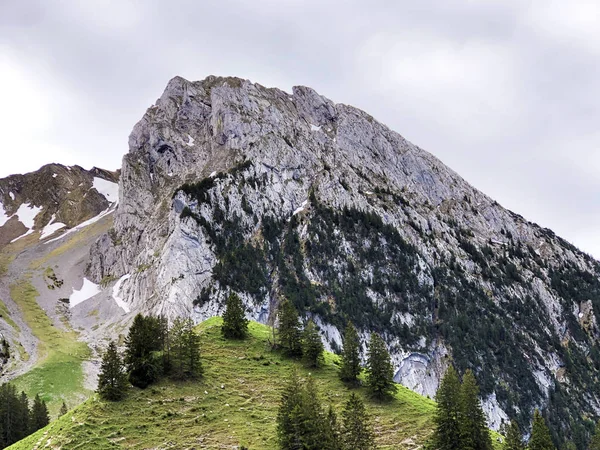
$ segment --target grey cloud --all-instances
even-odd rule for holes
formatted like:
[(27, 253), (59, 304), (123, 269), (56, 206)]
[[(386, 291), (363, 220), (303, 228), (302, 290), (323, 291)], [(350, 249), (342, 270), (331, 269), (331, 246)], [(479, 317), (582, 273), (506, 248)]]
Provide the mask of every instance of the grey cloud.
[[(435, 155), (483, 191), (529, 219), (553, 229), (586, 250), (600, 257), (600, 239), (593, 235), (599, 223), (600, 170), (598, 125), (600, 84), (598, 61), (600, 42), (593, 23), (582, 23), (579, 1), (562, 4), (552, 1), (552, 16), (546, 10), (547, 1), (376, 1), (202, 1), (64, 1), (58, 2), (5, 0), (0, 6), (0, 53), (5, 52), (11, 62), (36, 75), (36, 79), (61, 93), (63, 100), (55, 103), (53, 127), (45, 134), (49, 143), (78, 159), (79, 164), (118, 167), (132, 126), (161, 93), (169, 78), (177, 75), (199, 80), (210, 74), (241, 76), (266, 85), (289, 89), (296, 84), (309, 85), (335, 101), (356, 105)], [(29, 161), (29, 170), (54, 159), (52, 154), (33, 153), (27, 158), (28, 147), (18, 153)], [(24, 166), (22, 161), (0, 167), (0, 177)]]

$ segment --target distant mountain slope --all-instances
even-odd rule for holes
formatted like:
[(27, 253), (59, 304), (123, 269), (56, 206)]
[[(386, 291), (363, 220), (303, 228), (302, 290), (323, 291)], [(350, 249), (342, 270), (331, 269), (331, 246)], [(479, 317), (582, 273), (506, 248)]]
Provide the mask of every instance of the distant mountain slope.
[[(118, 174), (100, 169), (85, 170), (77, 166), (67, 167), (52, 163), (32, 173), (0, 179), (0, 336), (9, 342), (10, 358), (0, 361), (0, 382), (11, 380), (32, 397), (39, 393), (48, 402), (52, 412), (57, 411), (63, 400), (72, 405), (85, 399), (95, 385), (95, 366), (86, 361), (94, 354), (82, 339), (87, 338), (93, 343), (100, 343), (99, 338), (91, 339), (90, 334), (109, 316), (112, 324), (119, 318), (111, 308), (120, 309), (114, 302), (105, 303), (104, 310), (97, 305), (88, 312), (85, 306), (74, 307), (76, 301), (85, 300), (101, 290), (83, 278), (89, 259), (89, 249), (94, 240), (109, 229), (112, 223), (112, 214), (118, 201)], [(93, 316), (87, 317), (87, 313), (95, 309)]]
[(111, 203), (118, 201), (118, 191), (115, 186), (119, 174), (96, 168), (87, 171), (78, 166), (69, 167), (58, 164), (49, 164), (34, 172), (22, 175), (13, 175), (0, 180), (0, 248), (11, 242), (37, 231), (41, 233), (40, 238), (46, 238), (61, 229), (73, 227), (99, 214), (108, 208)]
[(557, 440), (570, 436), (583, 442), (593, 421), (600, 415), (600, 357), (597, 318), (600, 313), (599, 263), (550, 232), (501, 207), (432, 156), (356, 108), (334, 103), (307, 87), (295, 87), (292, 94), (235, 78), (210, 77), (195, 83), (176, 77), (130, 134), (130, 151), (124, 158), (120, 183), (122, 201), (116, 213), (114, 228), (93, 246), (88, 274), (93, 281), (116, 280), (120, 297), (131, 310), (207, 318), (222, 310), (227, 291), (236, 290), (244, 298), (252, 318), (267, 322), (282, 295), (291, 298), (304, 315), (315, 317), (330, 348), (340, 347), (340, 329), (349, 318), (359, 326), (365, 338), (372, 329), (383, 333), (392, 350), (398, 381), (421, 393), (432, 395), (446, 366), (452, 361), (461, 371), (471, 367), (477, 373), (491, 426), (498, 427), (502, 421), (516, 416), (524, 427), (534, 407), (546, 408)]

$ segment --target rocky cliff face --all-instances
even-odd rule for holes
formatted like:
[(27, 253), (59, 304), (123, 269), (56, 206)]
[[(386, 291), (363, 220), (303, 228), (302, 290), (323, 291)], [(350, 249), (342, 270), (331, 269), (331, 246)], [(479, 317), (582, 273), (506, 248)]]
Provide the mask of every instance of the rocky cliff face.
[(593, 419), (600, 413), (598, 373), (599, 364), (597, 315), (600, 311), (599, 263), (550, 232), (501, 207), (432, 156), (355, 107), (334, 103), (307, 87), (296, 87), (291, 94), (235, 78), (210, 78), (194, 83), (178, 77), (171, 80), (163, 94), (132, 130), (120, 180), (120, 201), (113, 229), (92, 247), (89, 274), (94, 281), (117, 279), (116, 294), (134, 311), (149, 311), (173, 316), (192, 315), (197, 321), (221, 312), (227, 291), (235, 290), (244, 298), (250, 318), (268, 322), (281, 295), (291, 298), (304, 316), (316, 318), (329, 348), (340, 348), (340, 332), (349, 318), (367, 335), (372, 329), (383, 334), (390, 347), (398, 381), (423, 394), (433, 395), (445, 369), (451, 361), (460, 371), (471, 367), (478, 377), (490, 422), (495, 428), (509, 416), (525, 422), (534, 407), (547, 407), (548, 417), (562, 436), (583, 436), (589, 423), (579, 413)]

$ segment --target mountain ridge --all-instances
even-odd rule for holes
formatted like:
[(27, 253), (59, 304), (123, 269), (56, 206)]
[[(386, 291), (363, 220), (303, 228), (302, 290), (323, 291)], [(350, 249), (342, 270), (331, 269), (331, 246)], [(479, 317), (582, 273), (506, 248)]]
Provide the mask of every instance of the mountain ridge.
[[(291, 94), (236, 78), (209, 77), (196, 83), (175, 77), (131, 132), (129, 153), (124, 157), (121, 182), (123, 201), (116, 212), (114, 229), (95, 244), (88, 273), (96, 282), (106, 277), (122, 280), (121, 291), (130, 308), (169, 315), (192, 315), (197, 322), (221, 312), (227, 290), (236, 290), (244, 300), (251, 318), (265, 323), (272, 315), (280, 295), (291, 297), (304, 316), (315, 319), (329, 348), (340, 347), (340, 328), (347, 318), (357, 322), (365, 339), (371, 329), (382, 332), (391, 348), (397, 380), (424, 394), (432, 395), (446, 366), (452, 361), (461, 371), (471, 367), (480, 378), (488, 417), (495, 428), (512, 416), (524, 422), (533, 409), (572, 392), (577, 409), (599, 415), (599, 399), (585, 392), (596, 383), (597, 299), (599, 263), (552, 233), (501, 207), (431, 155), (356, 108), (332, 102), (308, 87), (295, 87)], [(564, 409), (554, 415), (556, 428), (585, 435), (586, 420), (574, 418)]]

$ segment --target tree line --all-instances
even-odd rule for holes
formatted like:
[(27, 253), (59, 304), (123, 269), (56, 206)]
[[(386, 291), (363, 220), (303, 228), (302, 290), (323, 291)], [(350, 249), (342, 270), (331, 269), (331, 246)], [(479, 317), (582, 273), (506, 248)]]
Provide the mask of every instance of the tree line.
[(7, 383), (0, 386), (0, 448), (5, 448), (22, 439), (49, 424), (49, 416), (46, 403), (37, 395), (35, 396), (32, 405), (25, 392), (18, 393), (16, 389), (13, 385)]

